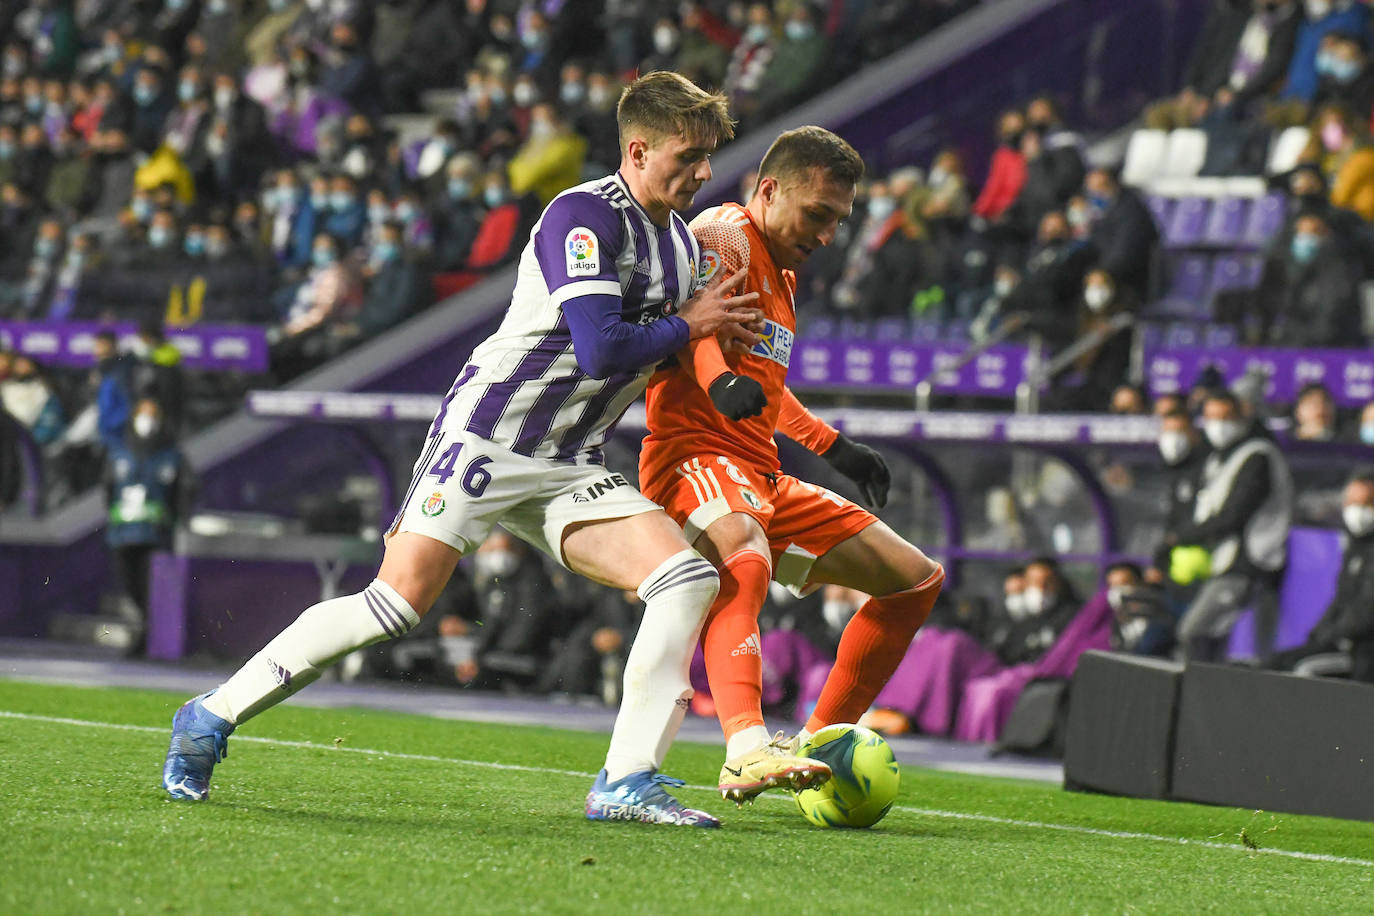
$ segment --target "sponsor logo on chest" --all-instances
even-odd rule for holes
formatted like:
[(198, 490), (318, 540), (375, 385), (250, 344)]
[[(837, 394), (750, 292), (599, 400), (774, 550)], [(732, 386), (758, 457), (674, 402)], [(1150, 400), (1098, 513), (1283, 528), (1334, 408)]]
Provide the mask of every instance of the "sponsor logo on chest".
[(754, 355), (771, 360), (785, 367), (789, 366), (795, 335), (793, 331), (768, 319), (764, 319), (765, 328), (761, 333), (759, 342), (749, 351)]

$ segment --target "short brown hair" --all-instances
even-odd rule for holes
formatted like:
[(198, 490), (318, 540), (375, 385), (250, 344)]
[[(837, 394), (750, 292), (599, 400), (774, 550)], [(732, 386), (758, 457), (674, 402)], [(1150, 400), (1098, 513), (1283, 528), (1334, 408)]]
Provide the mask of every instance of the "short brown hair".
[(624, 90), (616, 108), (622, 154), (627, 150), (629, 140), (634, 132), (641, 130), (652, 145), (669, 136), (709, 139), (717, 146), (734, 137), (734, 120), (729, 117), (727, 98), (723, 94), (706, 92), (679, 74), (669, 71), (656, 71), (637, 78)]
[(864, 174), (864, 164), (861, 156), (847, 141), (827, 129), (817, 126), (805, 126), (782, 133), (765, 153), (759, 168), (759, 181), (768, 176), (780, 179), (803, 176), (813, 168), (821, 170), (828, 180), (841, 184), (856, 185)]

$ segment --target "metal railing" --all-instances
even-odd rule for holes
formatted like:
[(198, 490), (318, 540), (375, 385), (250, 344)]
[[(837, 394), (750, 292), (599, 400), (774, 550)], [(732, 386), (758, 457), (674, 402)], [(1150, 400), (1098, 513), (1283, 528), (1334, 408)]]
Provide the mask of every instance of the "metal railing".
[(932, 365), (930, 374), (915, 386), (915, 410), (923, 412), (928, 411), (933, 390), (933, 381), (943, 374), (956, 372), (980, 356), (990, 348), (1003, 342), (1026, 327), (1032, 317), (1026, 312), (1014, 312), (986, 338), (970, 346), (951, 362), (943, 365)]

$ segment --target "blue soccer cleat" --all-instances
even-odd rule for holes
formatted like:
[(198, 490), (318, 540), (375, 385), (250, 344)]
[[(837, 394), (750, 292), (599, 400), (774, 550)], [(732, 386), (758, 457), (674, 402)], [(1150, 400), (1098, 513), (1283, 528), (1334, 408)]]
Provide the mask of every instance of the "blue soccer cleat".
[(162, 785), (173, 799), (203, 800), (208, 797), (210, 781), (214, 765), (227, 756), (227, 738), (236, 726), (205, 709), (202, 702), (212, 691), (186, 702), (174, 715), (171, 739), (163, 770)]
[(587, 796), (585, 813), (588, 820), (623, 821), (714, 828), (720, 827), (720, 821), (706, 812), (686, 807), (667, 791), (664, 786), (684, 786), (683, 781), (648, 770), (633, 773), (613, 783), (608, 782), (607, 771), (602, 769)]

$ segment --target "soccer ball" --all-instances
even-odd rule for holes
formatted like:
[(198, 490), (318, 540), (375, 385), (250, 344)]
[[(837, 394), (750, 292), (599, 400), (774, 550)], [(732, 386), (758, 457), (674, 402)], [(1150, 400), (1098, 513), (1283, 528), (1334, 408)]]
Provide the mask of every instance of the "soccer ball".
[(795, 797), (802, 814), (813, 824), (823, 827), (869, 827), (881, 820), (889, 811), (898, 793), (900, 778), (899, 767), (887, 742), (876, 732), (858, 725), (836, 724), (822, 729), (801, 746), (798, 754), (823, 761), (831, 767), (832, 777), (821, 786), (799, 792)]

